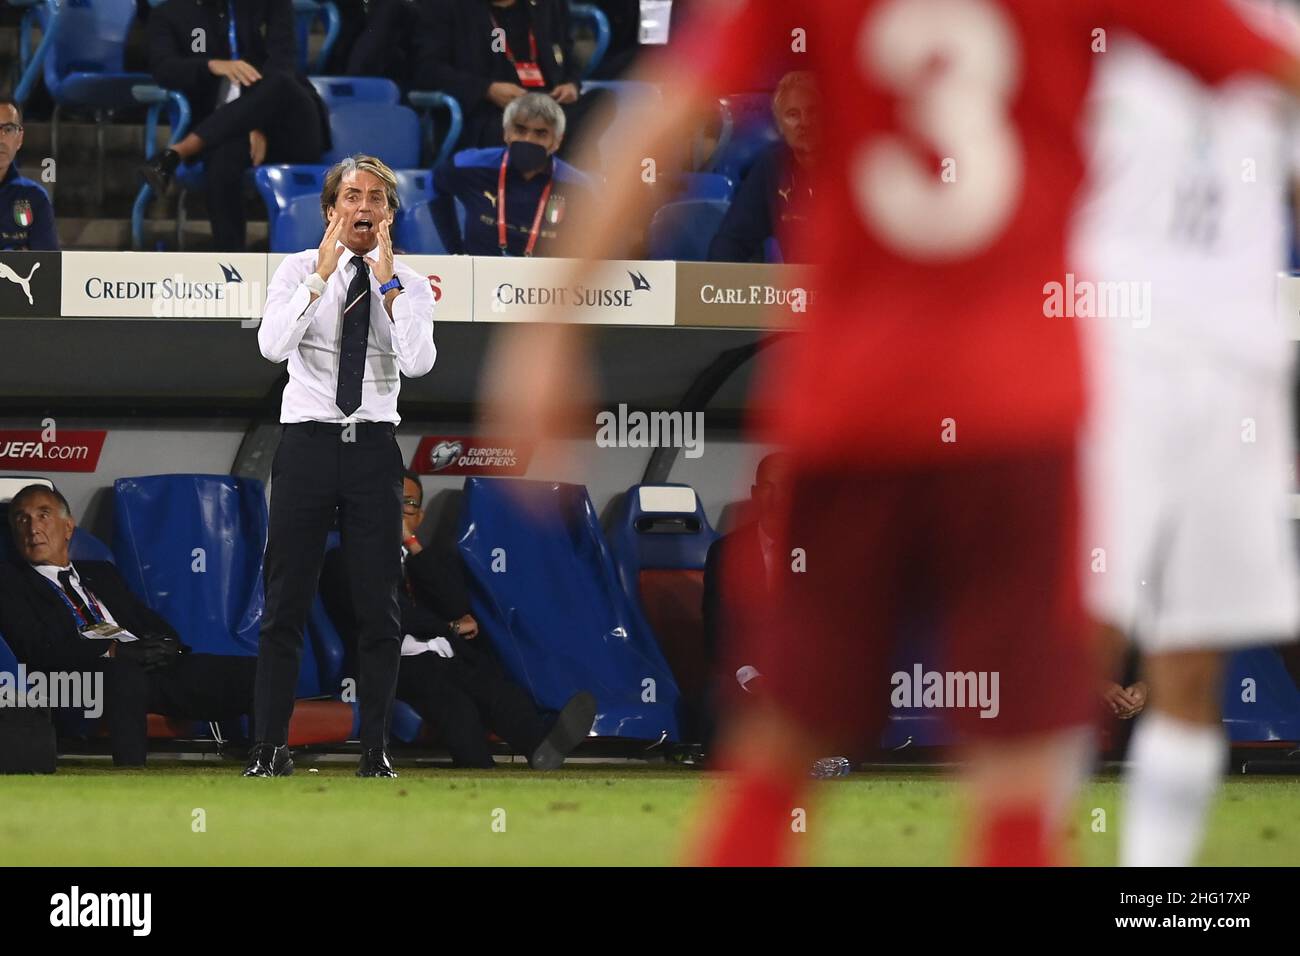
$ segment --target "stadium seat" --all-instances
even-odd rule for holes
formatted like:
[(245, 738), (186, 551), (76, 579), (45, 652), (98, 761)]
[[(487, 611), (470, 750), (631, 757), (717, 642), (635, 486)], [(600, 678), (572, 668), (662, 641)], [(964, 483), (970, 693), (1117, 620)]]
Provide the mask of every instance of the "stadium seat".
[(491, 637), (504, 666), (514, 680), (529, 691), (540, 708), (556, 711), (578, 690), (590, 690), (599, 702), (594, 728), (595, 735), (672, 742), (679, 740), (677, 717), (678, 688), (670, 670), (638, 609), (623, 591), (592, 503), (584, 487), (560, 483), (468, 477), (460, 525), (459, 547), (465, 564), (473, 614)]
[(399, 104), (400, 90), (393, 81), (382, 77), (350, 77), (312, 76), (307, 78), (315, 88), (328, 109), (332, 110), (339, 106), (358, 103), (379, 103), (391, 105)]
[[(215, 475), (162, 475), (118, 479), (114, 484), (114, 551), (127, 584), (175, 628), (196, 652), (256, 656), (263, 607), (262, 556), (267, 534), (267, 509), (263, 484), (257, 480)], [(343, 652), (337, 634), (320, 626), (322, 609), (314, 607), (308, 626), (297, 690), (298, 697), (314, 697), (337, 692)]]
[(718, 229), (729, 204), (719, 200), (687, 200), (665, 204), (652, 217), (649, 232), (649, 258), (684, 261), (707, 261), (709, 244)]
[[(420, 114), (423, 160), (421, 165), (433, 168), (445, 161), (454, 152), (463, 128), (463, 111), (458, 101), (452, 96), (440, 91), (410, 91), (407, 100)], [(445, 109), (448, 113), (448, 126), (441, 143), (435, 148), (435, 125), (433, 114), (434, 109)]]
[[(307, 73), (319, 73), (324, 67), (337, 41), (341, 28), (341, 16), (336, 4), (328, 0), (321, 2), (314, 0), (293, 0), (298, 58), (300, 70)], [(325, 33), (320, 50), (315, 58), (310, 57), (310, 35), (313, 22), (319, 18), (323, 22)]]
[[(266, 208), (271, 252), (295, 252), (319, 243), (323, 230), (319, 209), (319, 199), (324, 177), (329, 167), (322, 165), (264, 165), (252, 171), (254, 184)], [(279, 217), (304, 195), (315, 200), (316, 222), (313, 228), (318, 229), (314, 242), (309, 239), (311, 232), (305, 224), (310, 221), (306, 208), (295, 214), (295, 225), (277, 232)], [(307, 242), (297, 242), (304, 237)]]
[(684, 200), (715, 200), (730, 202), (734, 193), (734, 182), (723, 174), (713, 173), (683, 173), (679, 175), (680, 190), (675, 199), (679, 201)]
[(594, 48), (583, 68), (581, 78), (584, 79), (592, 74), (602, 61), (608, 49), (612, 35), (608, 18), (603, 10), (593, 4), (586, 3), (570, 2), (570, 20), (572, 27), (584, 24), (588, 26), (594, 36)]
[(721, 118), (721, 127), (718, 141), (706, 166), (706, 170), (726, 176), (739, 185), (761, 151), (781, 141), (772, 113), (771, 95), (766, 93), (742, 93), (721, 97), (718, 102)]
[(395, 170), (398, 181), (399, 209), (393, 227), (394, 246), (397, 251), (412, 254), (446, 254), (446, 249), (433, 221), (430, 205), (434, 193), (432, 172), (426, 170)]
[(1257, 647), (1235, 653), (1227, 661), (1224, 686), (1223, 709), (1225, 725), (1232, 743), (1249, 743), (1300, 740), (1300, 692), (1276, 650), (1271, 647)]
[[(73, 2), (46, 0), (28, 5), (21, 28), (20, 57), (27, 67), (16, 91), (18, 103), (23, 103), (32, 91), (38, 70), (54, 103), (50, 131), (50, 150), (56, 161), (59, 157), (59, 121), (62, 110), (69, 107), (93, 111), (97, 132), (97, 202), (102, 204), (104, 156), (103, 123), (115, 111), (138, 108), (131, 87), (153, 81), (149, 74), (123, 72), (127, 36), (137, 15), (136, 0), (77, 0)], [(36, 52), (27, 52), (33, 23), (39, 24), (44, 36)]]
[(365, 102), (340, 105), (330, 111), (332, 147), (321, 159), (330, 165), (352, 154), (363, 153), (377, 156), (392, 168), (413, 168), (419, 166), (421, 137), (419, 117), (411, 108), (394, 104)]
[(702, 612), (704, 567), (709, 547), (717, 537), (694, 490), (687, 485), (633, 485), (627, 492), (610, 532), (611, 550), (623, 590), (638, 605), (674, 675), (688, 711), (701, 706), (709, 676)]
[(600, 131), (597, 146), (603, 168), (615, 145), (623, 141), (634, 132), (646, 112), (655, 108), (662, 102), (662, 93), (656, 85), (642, 81), (628, 80), (597, 80), (583, 82), (582, 87), (584, 97), (603, 90), (602, 95), (612, 98), (614, 113), (608, 127)]

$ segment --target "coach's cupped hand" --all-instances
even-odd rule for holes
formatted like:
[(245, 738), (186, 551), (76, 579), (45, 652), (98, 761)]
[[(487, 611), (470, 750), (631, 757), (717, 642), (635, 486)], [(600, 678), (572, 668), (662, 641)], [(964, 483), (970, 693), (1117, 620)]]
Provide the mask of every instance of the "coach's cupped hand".
[(331, 209), (331, 216), (318, 250), (316, 273), (323, 279), (327, 280), (337, 267), (343, 248), (339, 243), (339, 239), (343, 226), (343, 216), (334, 213)]

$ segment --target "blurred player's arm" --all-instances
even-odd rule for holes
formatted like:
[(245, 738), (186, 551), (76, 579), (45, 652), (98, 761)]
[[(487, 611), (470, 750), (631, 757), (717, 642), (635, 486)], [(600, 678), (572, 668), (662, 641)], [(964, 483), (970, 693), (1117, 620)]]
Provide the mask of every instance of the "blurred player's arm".
[[(659, 191), (641, 177), (652, 159), (657, 179), (671, 167), (685, 137), (706, 119), (710, 106), (709, 90), (701, 77), (669, 73), (666, 60), (632, 78), (660, 85), (663, 101), (636, 126), (636, 134), (620, 138), (615, 154), (604, 156), (608, 179), (604, 187), (582, 192), (565, 218), (573, 228), (564, 230), (554, 254), (574, 261), (556, 285), (567, 288), (583, 282), (596, 267), (592, 262), (628, 247), (628, 238), (648, 221), (658, 202)], [(538, 322), (511, 329), (499, 338), (489, 359), (482, 398), (482, 417), (518, 440), (541, 440), (570, 430), (574, 419), (591, 401), (590, 371), (584, 352), (584, 331), (557, 307)], [(600, 168), (595, 142), (585, 141), (574, 163), (579, 169)]]

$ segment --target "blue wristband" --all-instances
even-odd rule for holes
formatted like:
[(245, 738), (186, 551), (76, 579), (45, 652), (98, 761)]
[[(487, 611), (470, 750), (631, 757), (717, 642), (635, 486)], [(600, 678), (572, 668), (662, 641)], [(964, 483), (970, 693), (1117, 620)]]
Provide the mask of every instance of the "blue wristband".
[(395, 275), (390, 280), (382, 284), (379, 289), (381, 296), (394, 289), (401, 289), (403, 288), (398, 277)]

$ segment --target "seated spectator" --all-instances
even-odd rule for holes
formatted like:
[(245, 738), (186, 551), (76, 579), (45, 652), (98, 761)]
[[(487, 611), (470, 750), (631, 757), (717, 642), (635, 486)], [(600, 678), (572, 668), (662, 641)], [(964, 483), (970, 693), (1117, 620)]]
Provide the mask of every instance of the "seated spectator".
[[(542, 94), (529, 94), (512, 102), (503, 115), (506, 146), (460, 151), (434, 170), (435, 197), (431, 204), (434, 221), (448, 253), (490, 256), (546, 255), (555, 242), (570, 198), (576, 200), (575, 190), (590, 188), (591, 179), (554, 155), (565, 135), (565, 116), (554, 100)], [(465, 208), (465, 229), (462, 237), (455, 205), (457, 199)]]
[[(336, 71), (339, 75), (385, 77), (401, 86), (409, 89), (416, 67), (416, 39), (422, 20), (419, 0), (368, 0), (360, 25), (350, 43), (350, 49), (342, 67)], [(331, 54), (331, 62), (336, 59), (337, 52)], [(344, 29), (348, 20), (344, 16)]]
[(256, 658), (191, 653), (172, 626), (132, 593), (112, 563), (104, 561), (69, 561), (69, 543), (76, 525), (65, 497), (41, 484), (22, 488), (9, 503), (9, 521), (20, 561), (0, 567), (0, 631), (18, 659), (32, 669), (47, 672), (102, 672), (105, 714), (115, 766), (143, 766), (147, 759), (147, 713), (195, 720), (232, 720), (252, 712)]
[(186, 94), (193, 112), (194, 130), (140, 170), (159, 197), (168, 190), (180, 162), (201, 156), (206, 164), (206, 190), (215, 250), (238, 251), (245, 249), (243, 182), (248, 167), (271, 163), (317, 163), (330, 144), (328, 111), (313, 87), (298, 70), (292, 0), (228, 0), (205, 4), (202, 0), (169, 0), (151, 12), (147, 26), (151, 72), (160, 85)]
[(783, 142), (775, 144), (758, 157), (740, 185), (709, 247), (709, 261), (763, 262), (765, 241), (783, 234), (791, 222), (807, 218), (812, 193), (811, 164), (816, 161), (820, 143), (819, 99), (812, 73), (797, 70), (782, 77), (774, 94), (773, 110)]
[(497, 146), (502, 143), (502, 113), (511, 102), (532, 91), (550, 97), (564, 108), (570, 129), (575, 131), (596, 98), (580, 93), (579, 71), (572, 52), (568, 8), (564, 0), (423, 0), (412, 81), (414, 89), (439, 90), (453, 96), (461, 104), (465, 122), (458, 145), (468, 148)]
[[(457, 767), (490, 768), (494, 766), (487, 733), (493, 732), (526, 757), (534, 770), (556, 769), (591, 730), (596, 711), (596, 700), (586, 691), (574, 695), (554, 718), (543, 717), (526, 691), (506, 677), (486, 635), (471, 614), (458, 554), (423, 546), (415, 534), (424, 519), (423, 490), (417, 474), (407, 470), (403, 485), (403, 543), (404, 587), (398, 591), (403, 639), (396, 697), (409, 705), (442, 736)], [(354, 661), (358, 627), (352, 609), (346, 569), (340, 548), (328, 554), (321, 577), (321, 594)]]
[(46, 191), (40, 184), (21, 175), (15, 160), (23, 142), (22, 110), (14, 100), (0, 97), (0, 250), (59, 250), (59, 244), (52, 207)]

